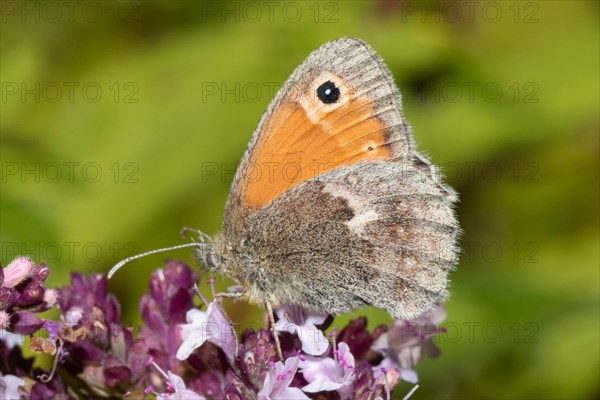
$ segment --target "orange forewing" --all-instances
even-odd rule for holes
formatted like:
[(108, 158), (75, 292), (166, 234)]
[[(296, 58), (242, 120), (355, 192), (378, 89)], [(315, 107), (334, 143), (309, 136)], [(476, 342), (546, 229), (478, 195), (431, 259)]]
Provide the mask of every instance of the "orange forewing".
[(301, 103), (293, 101), (284, 101), (276, 109), (261, 133), (250, 157), (248, 170), (242, 180), (242, 205), (249, 210), (255, 210), (265, 205), (280, 194), (306, 180), (338, 167), (365, 160), (389, 159), (393, 156), (386, 139), (386, 127), (376, 116), (373, 102), (367, 98), (353, 98), (349, 95), (350, 100), (341, 107), (329, 112), (322, 111), (312, 114), (312, 118)]

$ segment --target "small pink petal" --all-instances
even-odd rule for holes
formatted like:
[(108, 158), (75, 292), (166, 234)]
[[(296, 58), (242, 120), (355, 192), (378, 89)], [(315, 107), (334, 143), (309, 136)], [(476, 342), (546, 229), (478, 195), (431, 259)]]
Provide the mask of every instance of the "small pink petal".
[(46, 288), (44, 294), (43, 301), (44, 301), (50, 306), (54, 306), (57, 302), (58, 298), (58, 294), (57, 290), (54, 289), (50, 289)]
[(34, 269), (36, 265), (27, 257), (22, 256), (16, 258), (10, 262), (3, 272), (4, 274), (4, 280), (2, 286), (7, 287), (13, 287), (17, 285), (25, 279), (30, 276)]
[(4, 330), (5, 329), (9, 328), (10, 324), (10, 315), (4, 310), (0, 310), (0, 329)]

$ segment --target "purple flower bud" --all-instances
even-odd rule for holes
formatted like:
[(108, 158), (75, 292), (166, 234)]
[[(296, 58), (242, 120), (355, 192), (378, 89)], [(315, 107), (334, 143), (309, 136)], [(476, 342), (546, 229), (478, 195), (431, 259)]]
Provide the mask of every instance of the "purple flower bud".
[(27, 311), (35, 313), (40, 313), (48, 310), (52, 308), (52, 306), (46, 302), (45, 301), (41, 301), (32, 305), (28, 305), (26, 308)]
[(102, 360), (105, 356), (104, 351), (88, 341), (79, 339), (72, 346), (69, 351), (71, 357), (76, 360), (86, 362), (97, 362)]
[(181, 262), (180, 261), (168, 260), (166, 264), (164, 269), (164, 273), (165, 277), (169, 284), (174, 286), (187, 288), (192, 287), (194, 283), (198, 280), (197, 277), (188, 266)]
[(36, 267), (33, 273), (33, 278), (41, 282), (43, 282), (48, 278), (49, 274), (49, 269), (47, 265), (43, 262), (41, 264)]
[(14, 287), (23, 281), (30, 276), (33, 272), (35, 265), (28, 257), (18, 257), (9, 263), (9, 264), (3, 271), (4, 278), (2, 284), (3, 287)]
[(197, 280), (197, 276), (192, 273), (191, 269), (181, 262), (175, 261), (168, 261), (163, 269), (158, 270), (153, 273), (149, 284), (150, 296), (155, 300), (163, 315), (180, 315), (185, 316), (186, 311), (191, 308), (193, 298), (190, 290)]
[(148, 350), (145, 341), (141, 340), (135, 340), (132, 344), (129, 350), (127, 358), (127, 364), (131, 370), (132, 376), (136, 378), (139, 377), (146, 372), (146, 367), (145, 363), (148, 357)]
[[(111, 293), (106, 296), (104, 300), (104, 304), (100, 307), (104, 313), (104, 318), (108, 323), (119, 324), (120, 320), (120, 306), (118, 301), (115, 296)], [(106, 280), (105, 276), (103, 279)]]
[(8, 330), (11, 332), (18, 333), (24, 335), (33, 334), (38, 330), (44, 325), (44, 321), (36, 316), (32, 313), (28, 312), (19, 312), (12, 314), (11, 319), (10, 326)]
[(208, 343), (203, 346), (202, 351), (193, 353), (186, 361), (193, 369), (192, 375), (194, 379), (192, 387), (199, 393), (209, 395), (213, 398), (226, 398), (223, 392), (224, 382), (230, 382), (230, 379), (225, 377), (228, 368), (231, 368), (224, 355), (217, 346), (211, 343)]
[(114, 388), (119, 386), (125, 388), (127, 388), (131, 379), (131, 373), (128, 367), (122, 366), (116, 366), (112, 367), (104, 368), (104, 376), (105, 384), (110, 387)]
[(49, 382), (45, 383), (38, 380), (32, 387), (31, 392), (30, 399), (41, 399), (64, 398), (68, 398), (62, 380), (56, 377)]
[(42, 283), (34, 280), (32, 281), (20, 291), (21, 295), (15, 304), (15, 305), (20, 307), (24, 307), (35, 304), (43, 299), (45, 289)]
[(49, 336), (50, 339), (53, 340), (58, 336), (61, 331), (63, 325), (59, 322), (55, 322), (50, 320), (45, 320), (43, 328), (48, 332)]
[(176, 292), (169, 298), (168, 303), (168, 312), (172, 315), (176, 315), (184, 313), (190, 308), (190, 293), (189, 289), (183, 287), (176, 289)]
[(21, 295), (15, 289), (7, 287), (0, 287), (0, 310), (5, 310), (13, 306), (13, 305)]
[(92, 292), (94, 293), (96, 303), (100, 304), (106, 301), (107, 296), (108, 296), (106, 275), (100, 274), (92, 274), (88, 279), (89, 284), (92, 288)]
[(364, 316), (351, 321), (339, 332), (338, 341), (347, 343), (351, 352), (355, 357), (362, 358), (366, 355), (375, 339), (374, 335), (370, 334), (367, 329), (367, 320)]
[(165, 337), (167, 334), (169, 326), (168, 321), (165, 321), (164, 313), (161, 313), (160, 308), (154, 299), (149, 296), (144, 296), (140, 302), (140, 312), (146, 328), (147, 328), (152, 332), (159, 336)]

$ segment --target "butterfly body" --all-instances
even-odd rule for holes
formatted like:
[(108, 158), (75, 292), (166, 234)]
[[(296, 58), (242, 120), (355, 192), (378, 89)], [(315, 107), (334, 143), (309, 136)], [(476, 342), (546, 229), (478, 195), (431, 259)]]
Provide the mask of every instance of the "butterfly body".
[(453, 210), (456, 194), (441, 182), (435, 168), (415, 148), (409, 127), (402, 115), (400, 96), (385, 65), (369, 46), (355, 39), (343, 38), (325, 44), (309, 56), (288, 79), (261, 119), (237, 171), (226, 206), (223, 234), (216, 237), (211, 247), (201, 249), (200, 258), (211, 271), (222, 273), (237, 281), (250, 303), (274, 305), (293, 304), (327, 314), (341, 314), (368, 305), (387, 310), (394, 318), (413, 318), (447, 297), (448, 273), (457, 262), (456, 240), (459, 230)]

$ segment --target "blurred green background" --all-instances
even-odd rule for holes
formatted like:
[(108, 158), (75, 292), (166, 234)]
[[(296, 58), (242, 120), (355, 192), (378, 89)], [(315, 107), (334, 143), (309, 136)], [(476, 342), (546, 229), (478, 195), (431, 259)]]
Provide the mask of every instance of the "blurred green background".
[[(444, 354), (438, 360), (425, 360), (418, 369), (421, 387), (412, 398), (547, 399), (599, 398), (599, 365), (599, 4), (593, 1), (485, 2), (228, 2), (156, 1), (146, 2), (2, 2), (1, 56), (1, 261), (4, 266), (18, 253), (49, 262), (52, 269), (49, 285), (66, 285), (71, 270), (105, 272), (119, 259), (138, 252), (180, 243), (179, 228), (189, 225), (210, 234), (220, 230), (223, 210), (234, 169), (270, 97), (308, 53), (329, 40), (347, 35), (365, 39), (385, 59), (404, 95), (405, 115), (413, 126), (418, 146), (446, 171), (448, 182), (460, 192), (459, 216), (463, 230), (461, 263), (453, 276), (452, 297), (448, 303), (448, 333), (437, 341)], [(179, 258), (197, 267), (189, 249), (139, 260), (123, 270), (109, 283), (123, 304), (124, 321), (139, 322), (136, 303), (147, 287), (149, 276), (165, 257)], [(226, 305), (236, 322), (262, 321), (261, 310), (238, 303)], [(384, 313), (374, 310), (356, 312), (369, 315), (371, 326), (390, 320)], [(409, 384), (400, 386), (397, 397), (409, 390)], [(353, 316), (343, 316), (335, 322), (342, 323)], [(220, 279), (221, 289), (231, 283)]]

